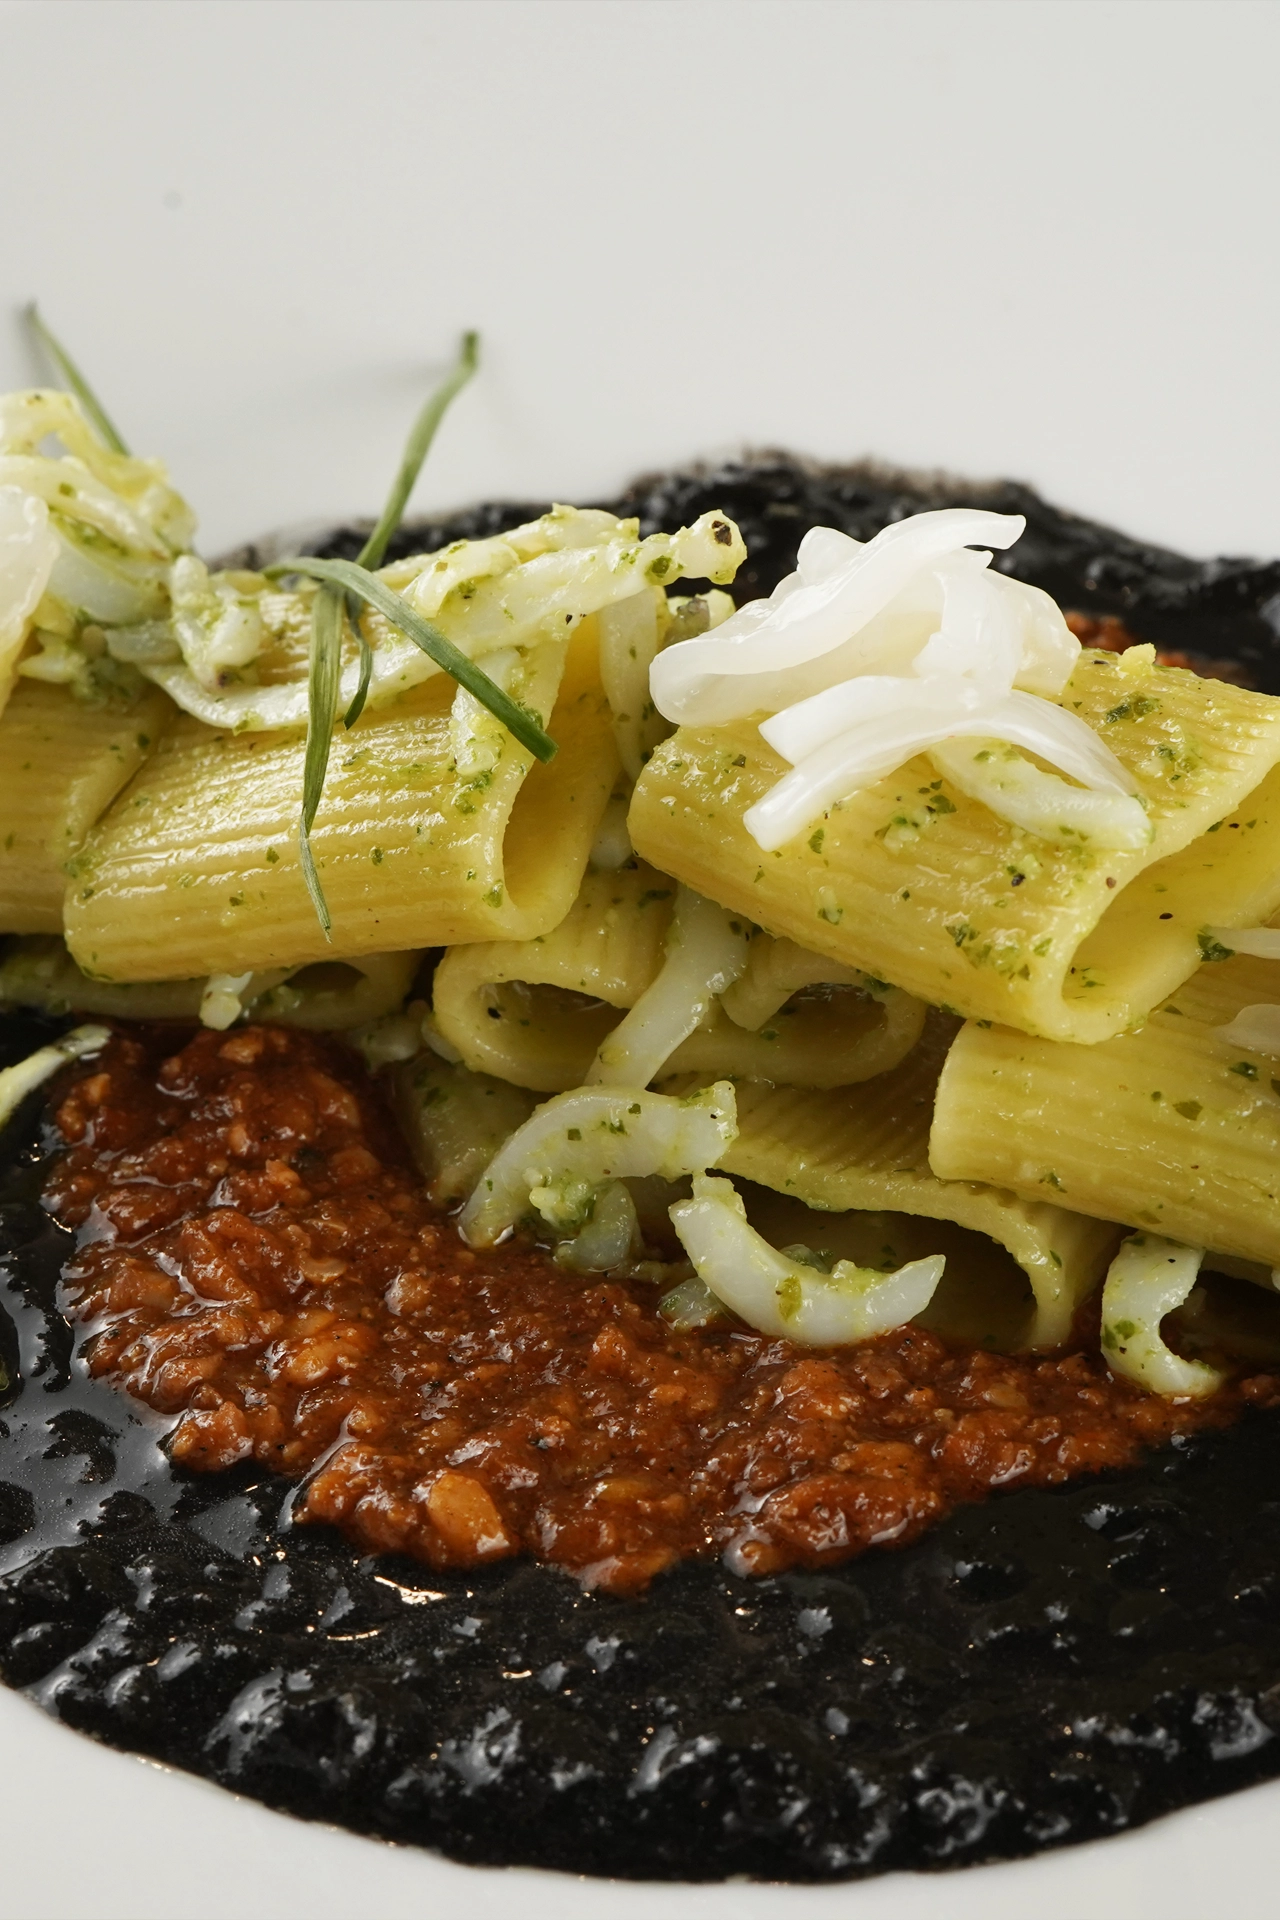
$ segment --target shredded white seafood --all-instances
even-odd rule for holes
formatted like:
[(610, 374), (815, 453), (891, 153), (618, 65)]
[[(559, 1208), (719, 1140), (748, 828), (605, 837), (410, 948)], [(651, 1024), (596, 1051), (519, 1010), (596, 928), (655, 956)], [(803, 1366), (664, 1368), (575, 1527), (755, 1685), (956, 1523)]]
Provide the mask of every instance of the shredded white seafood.
[(761, 1332), (807, 1345), (851, 1344), (903, 1325), (925, 1309), (942, 1277), (946, 1257), (935, 1254), (886, 1273), (841, 1259), (826, 1273), (803, 1248), (777, 1251), (750, 1226), (743, 1201), (729, 1179), (710, 1175), (695, 1175), (692, 1198), (675, 1203), (669, 1211), (674, 1227), (700, 1278), (723, 1304)]
[[(275, 645), (291, 605), (305, 613), (316, 590), (309, 582), (290, 593), (256, 574), (211, 572), (190, 550), (195, 520), (160, 463), (113, 452), (99, 440), (73, 395), (35, 389), (0, 397), (0, 709), (16, 673), (87, 693), (101, 679), (139, 673), (164, 689), (184, 711), (218, 729), (267, 730), (305, 725), (308, 701), (305, 658)], [(489, 662), (517, 698), (528, 699), (523, 683), (544, 678), (526, 657), (558, 642), (558, 661), (573, 630), (587, 615), (606, 612), (602, 649), (621, 747), (634, 774), (666, 727), (649, 702), (646, 673), (655, 649), (681, 628), (680, 605), (669, 607), (665, 588), (684, 577), (731, 581), (746, 552), (739, 531), (723, 514), (706, 513), (690, 528), (640, 539), (638, 524), (598, 509), (558, 508), (497, 538), (462, 542), (385, 567), (379, 576), (471, 657)], [(368, 701), (374, 705), (442, 671), (417, 645), (376, 616), (363, 616), (373, 662)], [(497, 723), (461, 693), (452, 721), (463, 778), (483, 777), (495, 760)], [(355, 696), (361, 669), (353, 646), (344, 664), (339, 695), (344, 709)], [(693, 630), (730, 610), (725, 595), (700, 598)]]
[(1205, 1251), (1141, 1232), (1124, 1240), (1109, 1270), (1102, 1294), (1102, 1347), (1112, 1371), (1151, 1391), (1165, 1396), (1198, 1397), (1214, 1392), (1225, 1377), (1214, 1367), (1178, 1356), (1161, 1337), (1160, 1323), (1164, 1316), (1185, 1303), (1195, 1284)]
[[(1140, 848), (1150, 842), (1153, 831), (1145, 813), (1130, 794), (1118, 794), (1109, 787), (1073, 786), (1038, 767), (1004, 740), (953, 738), (930, 749), (931, 760), (957, 790), (982, 803), (1013, 824), (1042, 838), (1064, 841), (1091, 841), (1100, 848)], [(1067, 741), (1063, 761), (1073, 744)]]
[(660, 973), (603, 1042), (585, 1077), (585, 1085), (646, 1086), (657, 1077), (671, 1054), (706, 1019), (717, 996), (737, 980), (747, 967), (749, 928), (741, 918), (681, 885), (677, 892)]
[(1257, 1003), (1243, 1007), (1231, 1022), (1217, 1029), (1218, 1037), (1245, 1052), (1254, 1052), (1280, 1058), (1280, 1005), (1273, 1003)]
[(7, 698), (31, 619), (46, 589), (58, 552), (58, 540), (49, 525), (48, 507), (42, 498), (12, 485), (0, 487), (0, 708)]
[(1204, 939), (1215, 943), (1232, 953), (1240, 953), (1266, 959), (1280, 959), (1280, 930), (1266, 926), (1240, 929), (1213, 926), (1202, 929)]
[[(1280, 1058), (1280, 1003), (1256, 1003), (1242, 1007), (1233, 1020), (1217, 1030), (1220, 1038), (1244, 1050)], [(1280, 930), (1266, 926), (1240, 929), (1211, 926), (1201, 930), (1202, 947), (1211, 944), (1221, 950), (1217, 957), (1238, 953), (1265, 959), (1280, 959)]]
[(561, 1094), (542, 1104), (500, 1147), (476, 1185), (459, 1218), (459, 1231), (472, 1246), (491, 1246), (533, 1210), (556, 1232), (569, 1234), (589, 1222), (600, 1190), (613, 1181), (654, 1174), (673, 1180), (716, 1164), (736, 1136), (736, 1104), (731, 1084), (719, 1082), (682, 1099), (631, 1089), (592, 1087)]
[[(1081, 719), (1053, 702), (1065, 687), (1081, 647), (1048, 595), (990, 570), (991, 552), (971, 552), (970, 542), (1005, 549), (1023, 532), (1024, 519), (969, 508), (921, 513), (891, 525), (864, 545), (831, 528), (811, 529), (800, 545), (797, 572), (783, 580), (769, 599), (749, 603), (707, 636), (686, 640), (656, 655), (649, 679), (656, 708), (679, 724), (714, 725), (762, 712), (761, 735), (793, 768), (743, 818), (763, 850), (780, 848), (837, 801), (887, 775), (913, 756), (965, 736), (1018, 751), (1000, 767), (968, 775), (974, 794), (997, 813), (1037, 832), (1087, 837), (1100, 846), (1136, 846), (1151, 838), (1144, 808), (1121, 764)], [(1079, 783), (1078, 788), (1022, 759), (1029, 752)]]
[(64, 1064), (99, 1050), (110, 1037), (110, 1029), (95, 1025), (85, 1025), (72, 1030), (54, 1042), (0, 1072), (0, 1128), (7, 1124), (23, 1100), (51, 1077)]
[[(189, 546), (195, 525), (190, 509), (170, 485), (162, 464), (113, 452), (98, 439), (73, 395), (39, 388), (0, 396), (0, 708), (8, 697), (15, 667), (21, 675), (77, 685), (88, 682), (92, 660), (103, 651), (99, 626), (146, 622), (168, 614), (171, 565)], [(37, 650), (19, 659), (31, 637)], [(60, 453), (45, 450), (51, 441), (61, 446)]]
[[(641, 540), (636, 520), (622, 521), (604, 511), (559, 506), (537, 520), (492, 539), (457, 542), (439, 552), (402, 560), (380, 570), (379, 576), (471, 659), (488, 661), (491, 655), (565, 641), (585, 617), (685, 576), (731, 580), (746, 553), (739, 531), (720, 513), (706, 513), (691, 527)], [(190, 658), (138, 659), (135, 635), (125, 634), (124, 643), (142, 671), (190, 714), (215, 727), (254, 731), (300, 726), (307, 718), (307, 685), (302, 669), (270, 683), (259, 683), (251, 660), (210, 688), (193, 669)], [(364, 616), (373, 656), (368, 702), (374, 705), (443, 671), (410, 640), (374, 616)], [(343, 707), (355, 697), (360, 665), (352, 652), (342, 670), (339, 698)], [(109, 634), (108, 647), (121, 644)]]

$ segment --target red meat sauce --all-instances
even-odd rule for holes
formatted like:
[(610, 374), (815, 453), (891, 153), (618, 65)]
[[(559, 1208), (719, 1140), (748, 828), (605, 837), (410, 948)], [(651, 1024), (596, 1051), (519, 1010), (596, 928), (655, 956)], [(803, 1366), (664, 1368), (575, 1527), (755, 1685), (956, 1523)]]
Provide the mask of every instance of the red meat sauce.
[(1275, 1398), (1270, 1377), (1239, 1383), (1208, 1404), (1176, 1404), (1140, 1395), (1110, 1376), (1095, 1349), (1046, 1358), (952, 1350), (914, 1326), (853, 1349), (815, 1351), (729, 1327), (677, 1333), (658, 1316), (656, 1287), (568, 1273), (518, 1241), (477, 1254), (426, 1199), (375, 1084), (342, 1045), (280, 1028), (252, 1027), (228, 1035), (157, 1028), (121, 1032), (61, 1096), (56, 1119), (67, 1146), (46, 1186), (45, 1205), (81, 1235), (64, 1278), (66, 1306), (85, 1328), (87, 1366), (175, 1420), (169, 1445), (176, 1464), (204, 1473), (250, 1458), (303, 1482), (293, 1519), (334, 1524), (364, 1549), (406, 1552), (435, 1567), (468, 1567), (527, 1552), (569, 1568), (588, 1585), (633, 1592), (683, 1557), (722, 1554), (739, 1573), (841, 1562), (872, 1545), (906, 1544), (955, 1506), (1002, 1487), (1040, 1485), (1123, 1463), (1178, 1431), (1229, 1418), (1243, 1401)]

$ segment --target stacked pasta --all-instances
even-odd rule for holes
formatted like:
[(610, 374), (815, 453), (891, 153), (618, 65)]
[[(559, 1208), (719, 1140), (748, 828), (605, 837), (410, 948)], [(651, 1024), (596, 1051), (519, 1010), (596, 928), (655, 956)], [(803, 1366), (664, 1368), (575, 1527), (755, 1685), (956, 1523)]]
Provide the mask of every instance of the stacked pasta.
[(377, 577), (556, 741), (545, 765), (381, 612), (342, 603), (336, 677), (352, 724), (338, 726), (310, 846), (330, 920), (316, 917), (297, 826), (314, 692), (315, 582), (290, 574), (212, 573), (191, 553), (192, 519), (160, 467), (104, 448), (69, 396), (36, 392), (0, 404), (0, 933), (0, 999), (64, 1014), (289, 1022), (347, 1032), (392, 1079), (398, 1111), (433, 1190), (476, 1246), (530, 1223), (567, 1267), (652, 1279), (677, 1325), (736, 1314), (764, 1331), (815, 1345), (860, 1339), (913, 1319), (991, 1346), (1054, 1349), (1104, 1278), (1103, 1341), (1113, 1367), (1159, 1392), (1206, 1393), (1221, 1376), (1164, 1343), (1159, 1319), (1189, 1296), (1202, 1259), (1268, 1285), (1280, 1261), (1280, 1083), (1269, 1057), (1267, 920), (1280, 909), (1280, 701), (1160, 665), (1150, 650), (1083, 652), (1051, 600), (990, 568), (1022, 522), (969, 509), (915, 515), (864, 545), (819, 527), (772, 598), (736, 610), (726, 592), (746, 549), (723, 513), (666, 536), (603, 512), (560, 508), (508, 533), (395, 562)]

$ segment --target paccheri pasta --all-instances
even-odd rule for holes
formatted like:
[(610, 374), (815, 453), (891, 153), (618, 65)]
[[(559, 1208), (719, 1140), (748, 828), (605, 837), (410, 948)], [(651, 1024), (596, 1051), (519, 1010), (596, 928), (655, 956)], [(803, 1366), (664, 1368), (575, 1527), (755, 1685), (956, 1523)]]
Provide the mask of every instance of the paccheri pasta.
[[(1048, 595), (994, 571), (979, 546), (1017, 551), (1018, 515), (924, 503), (862, 541), (817, 525), (768, 601), (728, 593), (750, 555), (724, 503), (703, 496), (674, 533), (603, 510), (564, 508), (392, 559), (371, 535), (356, 563), (315, 556), (212, 571), (190, 551), (190, 521), (158, 466), (103, 452), (62, 396), (0, 408), (10, 466), (0, 468), (0, 665), (14, 688), (0, 722), (13, 837), (0, 860), (0, 1003), (35, 1011), (33, 1050), (0, 1078), (0, 1122), (63, 1068), (46, 1205), (85, 1234), (62, 1279), (91, 1380), (121, 1384), (172, 1421), (166, 1445), (180, 1469), (291, 1475), (290, 1523), (330, 1522), (366, 1553), (406, 1552), (440, 1575), (532, 1551), (614, 1596), (634, 1594), (681, 1557), (719, 1553), (732, 1576), (832, 1565), (874, 1543), (899, 1543), (992, 1487), (1049, 1485), (1280, 1396), (1263, 1364), (1280, 1349), (1266, 1315), (1274, 1265), (1270, 1174), (1280, 1009), (1272, 1000), (1280, 703), (1152, 656), (1084, 650)], [(1252, 1280), (1253, 1319), (1215, 1273)]]
[(1226, 954), (1203, 966), (1138, 1030), (1091, 1048), (1070, 1047), (1004, 1028), (967, 1025), (949, 1055), (940, 1084), (930, 1144), (931, 1163), (948, 1178), (971, 1179), (975, 1169), (1026, 1199), (1048, 1198), (1084, 1213), (1256, 1263), (1264, 1285), (1280, 1262), (1280, 1064), (1270, 1052), (1242, 1044), (1231, 1030), (1242, 1010), (1277, 992), (1274, 962)]
[[(1273, 700), (1140, 658), (1085, 653), (1062, 698), (1104, 738), (1144, 798), (1150, 837), (1141, 846), (1099, 846), (1086, 829), (1070, 837), (1041, 835), (1000, 816), (965, 787), (961, 751), (942, 769), (920, 756), (825, 809), (779, 849), (763, 850), (744, 820), (783, 772), (783, 763), (749, 720), (678, 732), (653, 757), (638, 787), (630, 821), (638, 851), (695, 887), (712, 888), (732, 907), (846, 965), (868, 968), (929, 1002), (1059, 1040), (1096, 1044), (1142, 1019), (1198, 966), (1206, 924), (1253, 925), (1280, 906), (1280, 714)], [(985, 770), (999, 766), (1003, 747), (984, 746)]]
[[(1228, 939), (1280, 908), (1280, 702), (1158, 662), (1151, 647), (1085, 652), (1048, 596), (989, 569), (1022, 529), (1018, 517), (958, 508), (903, 518), (864, 544), (822, 527), (805, 534), (795, 575), (739, 610), (725, 591), (745, 555), (736, 526), (715, 508), (670, 536), (599, 511), (559, 507), (510, 531), (375, 567), (387, 543), (380, 527), (355, 565), (308, 560), (213, 574), (190, 552), (191, 520), (159, 467), (101, 448), (70, 397), (35, 393), (5, 403), (4, 510), (11, 567), (0, 735), (12, 823), (0, 864), (0, 924), (19, 938), (0, 962), (0, 995), (53, 1012), (183, 1019), (224, 1030), (243, 1017), (355, 1032), (372, 1064), (398, 1062), (399, 1110), (436, 1194), (464, 1198), (464, 1237), (532, 1225), (573, 1269), (665, 1272), (664, 1312), (679, 1325), (709, 1324), (757, 1296), (725, 1276), (745, 1258), (771, 1302), (756, 1322), (828, 1343), (921, 1317), (1000, 1347), (1061, 1346), (1128, 1224), (1247, 1260), (1280, 1263), (1271, 1196), (1218, 1146), (1213, 1172), (1176, 1158), (1192, 1107), (1202, 1116), (1221, 1043), (1204, 1021), (1152, 1011)], [(801, 1208), (811, 1259), (771, 1251), (725, 1174)], [(825, 1216), (872, 1221), (919, 1257), (869, 1262), (822, 1249)], [(1098, 1124), (1135, 1100), (1132, 1154), (1102, 1153)], [(975, 1283), (964, 1236), (1001, 1249), (1004, 1289)], [(425, 950), (443, 948), (426, 999), (413, 997)], [(685, 1123), (714, 1084), (718, 1131)], [(1241, 1093), (1250, 1141), (1263, 1141), (1267, 1118)], [(715, 592), (671, 593), (683, 577), (711, 576)], [(938, 1253), (919, 1243), (923, 1221), (941, 1222)], [(1129, 1094), (1154, 1075), (1182, 1093)]]

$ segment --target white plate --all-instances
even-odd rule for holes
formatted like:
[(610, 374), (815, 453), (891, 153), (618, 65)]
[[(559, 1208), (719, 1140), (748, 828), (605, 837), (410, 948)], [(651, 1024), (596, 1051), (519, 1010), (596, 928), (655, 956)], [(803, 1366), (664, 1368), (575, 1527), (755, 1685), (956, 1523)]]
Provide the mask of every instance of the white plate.
[[(1280, 131), (1273, 104), (1280, 8), (1237, 4), (783, 4), (689, 0), (488, 0), (484, 3), (0, 3), (0, 313), (37, 295), (139, 450), (161, 452), (201, 512), (206, 551), (273, 527), (377, 510), (409, 414), (466, 324), (483, 329), (485, 372), (447, 422), (416, 503), (424, 509), (481, 497), (599, 496), (641, 469), (750, 443), (1026, 477), (1059, 502), (1191, 551), (1276, 551), (1280, 306), (1275, 244)], [(512, 1880), (301, 1824), (79, 1739), (1, 1694), (4, 1920), (317, 1920), (359, 1911), (388, 1920), (459, 1905), (496, 1920), (513, 1899)], [(802, 1916), (1138, 1920), (1272, 1912), (1279, 1785), (1200, 1808), (1122, 1838), (1008, 1867), (827, 1888), (663, 1889), (671, 1920), (796, 1920)], [(528, 1919), (649, 1911), (653, 1890), (522, 1874), (516, 1898)], [(28, 384), (36, 372), (17, 322), (0, 327), (0, 388)]]

